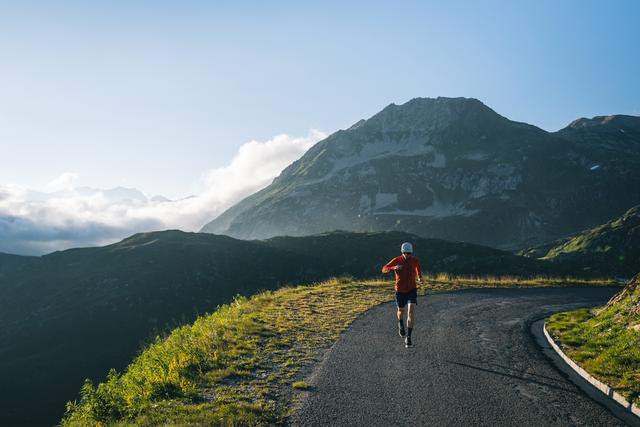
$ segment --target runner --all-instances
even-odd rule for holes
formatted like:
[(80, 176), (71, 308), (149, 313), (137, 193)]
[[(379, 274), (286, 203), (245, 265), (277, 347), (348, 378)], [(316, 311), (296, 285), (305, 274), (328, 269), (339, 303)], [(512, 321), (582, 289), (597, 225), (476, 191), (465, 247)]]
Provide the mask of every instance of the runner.
[[(395, 270), (395, 277), (396, 281), (395, 288), (396, 292), (395, 297), (397, 305), (397, 314), (399, 333), (400, 336), (405, 338), (405, 348), (412, 347), (412, 332), (415, 322), (415, 307), (417, 304), (417, 298), (416, 279), (422, 284), (422, 275), (420, 263), (417, 257), (413, 256), (413, 248), (411, 243), (406, 242), (401, 245), (401, 255), (394, 258), (382, 268), (382, 273), (388, 273)], [(405, 333), (404, 321), (405, 306), (408, 304), (407, 329)]]

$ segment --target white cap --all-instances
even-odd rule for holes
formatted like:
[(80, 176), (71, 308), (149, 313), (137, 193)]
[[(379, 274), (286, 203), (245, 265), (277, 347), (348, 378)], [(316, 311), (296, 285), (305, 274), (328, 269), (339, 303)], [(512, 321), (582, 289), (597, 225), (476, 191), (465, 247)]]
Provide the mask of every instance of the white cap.
[(411, 243), (407, 242), (406, 242), (401, 245), (401, 253), (413, 253), (413, 248)]

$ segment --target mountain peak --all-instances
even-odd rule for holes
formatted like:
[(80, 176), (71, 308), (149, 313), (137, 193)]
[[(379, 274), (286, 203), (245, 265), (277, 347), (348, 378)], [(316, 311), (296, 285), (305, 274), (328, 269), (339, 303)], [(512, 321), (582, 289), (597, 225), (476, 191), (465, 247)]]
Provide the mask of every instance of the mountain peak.
[(427, 97), (416, 97), (411, 99), (403, 104), (398, 105), (392, 102), (388, 107), (393, 107), (391, 106), (399, 107), (412, 108), (418, 106), (429, 106), (427, 105), (442, 106), (481, 106), (487, 108), (481, 101), (475, 98), (461, 97), (443, 97), (439, 96), (435, 98)]
[(640, 117), (636, 116), (617, 114), (619, 115), (595, 116), (592, 118), (587, 118), (583, 117), (575, 120), (568, 125), (567, 128), (578, 129), (592, 128), (602, 126), (625, 126), (640, 127)]
[(426, 98), (417, 97), (410, 100), (403, 104), (398, 105), (394, 103), (390, 104), (369, 120), (377, 118), (390, 116), (395, 119), (398, 116), (407, 116), (420, 115), (426, 118), (439, 119), (445, 118), (449, 119), (461, 116), (473, 110), (482, 110), (498, 115), (494, 111), (475, 98), (466, 98), (462, 97), (452, 98), (448, 97)]
[(480, 101), (474, 98), (456, 97), (439, 97), (435, 98), (421, 97), (416, 97), (402, 104), (391, 103), (368, 119), (362, 119), (345, 130), (353, 131), (363, 128), (377, 128), (399, 130), (414, 129), (412, 130), (427, 129), (432, 130), (445, 128), (469, 116), (483, 116), (484, 121), (490, 117), (504, 119)]
[(638, 116), (617, 114), (617, 115), (596, 116), (592, 118), (580, 118), (575, 120), (565, 127), (556, 133), (561, 136), (584, 141), (590, 141), (615, 140), (619, 146), (624, 143), (635, 145), (640, 141), (640, 117)]
[[(358, 231), (400, 230), (424, 236), (467, 241), (506, 248), (516, 248), (562, 237), (601, 223), (640, 201), (640, 179), (637, 174), (640, 149), (638, 133), (610, 126), (595, 132), (571, 131), (558, 135), (502, 116), (475, 98), (414, 98), (401, 105), (391, 104), (367, 120), (358, 122), (350, 128), (336, 132), (316, 144), (283, 171), (269, 186), (236, 204), (204, 227), (203, 231), (249, 239), (270, 237), (276, 235), (303, 235), (338, 229)], [(575, 218), (568, 213), (585, 212)]]
[(417, 97), (402, 104), (391, 103), (379, 112), (368, 119), (359, 121), (347, 129), (348, 132), (357, 131), (364, 129), (390, 131), (435, 131), (445, 129), (452, 126), (463, 126), (470, 123), (477, 124), (481, 122), (490, 123), (506, 123), (510, 121), (501, 116), (477, 99), (460, 97), (452, 98), (448, 97), (426, 98)]

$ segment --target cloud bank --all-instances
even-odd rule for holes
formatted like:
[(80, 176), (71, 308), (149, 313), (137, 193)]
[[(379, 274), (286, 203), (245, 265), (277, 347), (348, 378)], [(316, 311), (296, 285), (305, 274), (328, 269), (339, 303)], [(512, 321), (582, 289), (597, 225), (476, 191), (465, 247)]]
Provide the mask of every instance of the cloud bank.
[(200, 182), (203, 191), (196, 195), (180, 200), (171, 201), (161, 197), (149, 197), (135, 189), (119, 188), (103, 190), (77, 186), (81, 180), (77, 174), (67, 172), (48, 183), (46, 192), (38, 192), (13, 184), (0, 185), (0, 252), (23, 254), (41, 254), (73, 247), (102, 245), (114, 242), (134, 233), (166, 229), (179, 229), (187, 231), (197, 231), (206, 223), (243, 198), (265, 187), (288, 165), (299, 158), (318, 141), (327, 137), (323, 132), (312, 129), (306, 137), (293, 137), (283, 134), (264, 142), (251, 141), (242, 145), (228, 166), (210, 170), (202, 175)]

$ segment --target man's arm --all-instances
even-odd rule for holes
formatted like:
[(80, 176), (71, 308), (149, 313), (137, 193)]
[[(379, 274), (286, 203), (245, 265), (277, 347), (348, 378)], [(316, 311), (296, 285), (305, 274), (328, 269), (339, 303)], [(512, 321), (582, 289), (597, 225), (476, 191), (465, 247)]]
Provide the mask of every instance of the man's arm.
[(395, 258), (382, 267), (382, 273), (388, 273), (397, 269), (397, 259)]
[(419, 282), (422, 282), (422, 273), (420, 261), (416, 258), (416, 271)]

